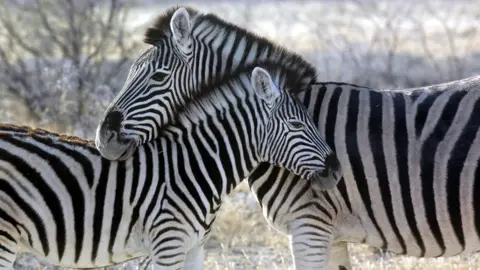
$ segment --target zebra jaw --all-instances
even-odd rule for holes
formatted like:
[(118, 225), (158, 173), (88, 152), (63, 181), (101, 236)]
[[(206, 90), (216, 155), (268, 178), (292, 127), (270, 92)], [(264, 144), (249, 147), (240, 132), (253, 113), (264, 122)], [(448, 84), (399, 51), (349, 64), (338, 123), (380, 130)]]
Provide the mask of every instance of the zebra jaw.
[(122, 153), (118, 159), (120, 161), (127, 160), (125, 159), (131, 158), (137, 148), (137, 143), (134, 141), (136, 140), (131, 140), (128, 145), (124, 152)]

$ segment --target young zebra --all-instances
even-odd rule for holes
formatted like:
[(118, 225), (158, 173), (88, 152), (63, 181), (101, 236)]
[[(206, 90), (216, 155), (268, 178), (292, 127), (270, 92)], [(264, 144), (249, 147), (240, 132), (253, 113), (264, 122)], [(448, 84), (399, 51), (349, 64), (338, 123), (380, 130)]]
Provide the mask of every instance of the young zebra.
[[(269, 72), (259, 67), (251, 72), (245, 71), (201, 90), (161, 132), (156, 140), (138, 148), (128, 160), (116, 162), (103, 159), (90, 141), (17, 126), (0, 125), (0, 269), (11, 269), (18, 250), (29, 251), (47, 259), (51, 263), (67, 267), (101, 267), (122, 262), (135, 257), (149, 255), (148, 261), (156, 269), (202, 269), (203, 259), (202, 248), (223, 198), (262, 161), (283, 167), (309, 178), (323, 173), (322, 161), (332, 151), (323, 143), (301, 104), (286, 91), (279, 91), (269, 75), (279, 76), (275, 70)], [(287, 78), (285, 87), (293, 86)]]
[[(288, 89), (298, 92), (308, 89), (315, 78), (315, 70), (312, 66), (297, 55), (264, 39), (226, 22), (211, 14), (202, 14), (190, 8), (172, 8), (157, 19), (154, 25), (146, 31), (145, 41), (153, 46), (135, 61), (122, 90), (110, 105), (97, 129), (96, 140), (97, 147), (104, 158), (112, 160), (121, 160), (130, 157), (137, 146), (157, 138), (160, 130), (172, 120), (177, 110), (181, 109), (205, 84), (222, 81), (254, 67), (268, 65), (282, 70), (274, 80), (281, 89), (285, 83), (286, 74), (290, 74), (289, 79), (295, 86)], [(324, 177), (313, 182), (318, 188), (325, 189), (333, 188), (341, 177), (338, 159), (333, 153), (322, 161), (325, 165)]]
[(377, 90), (341, 83), (318, 83), (313, 85), (312, 89), (299, 94), (299, 98), (306, 106), (321, 134), (340, 158), (345, 180), (338, 183), (338, 188), (327, 191), (315, 191), (309, 188), (308, 183), (282, 169), (262, 163), (249, 177), (250, 186), (262, 206), (265, 216), (271, 225), (292, 237), (296, 268), (304, 269), (351, 269), (347, 246), (348, 242), (363, 243), (397, 253), (420, 257), (443, 257), (471, 253), (480, 249), (480, 209), (477, 202), (480, 198), (480, 131), (480, 121), (476, 115), (480, 114), (480, 76), (415, 89), (395, 90)]

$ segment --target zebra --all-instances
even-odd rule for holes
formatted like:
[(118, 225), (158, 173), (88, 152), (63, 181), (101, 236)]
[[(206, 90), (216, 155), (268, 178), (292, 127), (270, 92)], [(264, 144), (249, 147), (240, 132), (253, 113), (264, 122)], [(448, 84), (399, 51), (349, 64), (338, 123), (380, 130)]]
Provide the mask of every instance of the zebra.
[[(378, 90), (351, 84), (334, 82), (315, 82), (296, 95), (307, 108), (322, 136), (339, 157), (344, 177), (333, 190), (323, 191), (283, 169), (261, 163), (248, 177), (249, 186), (259, 202), (269, 224), (279, 231), (289, 236), (296, 269), (352, 269), (346, 243), (363, 243), (400, 254), (421, 257), (451, 256), (475, 251), (480, 248), (480, 215), (473, 204), (480, 190), (475, 183), (480, 151), (476, 151), (478, 144), (478, 125), (474, 116), (477, 110), (480, 76), (453, 82), (420, 88), (399, 90)], [(230, 62), (241, 63), (240, 59), (247, 59), (232, 45), (237, 60)], [(129, 95), (134, 101), (135, 93), (126, 91), (120, 95)], [(150, 111), (149, 118), (159, 113)], [(152, 133), (144, 137), (155, 137)], [(131, 106), (137, 105), (132, 101)]]
[[(158, 17), (152, 27), (148, 28), (143, 41), (153, 46), (148, 49), (133, 63), (123, 88), (109, 106), (101, 119), (96, 132), (96, 145), (102, 156), (110, 160), (125, 160), (133, 154), (137, 146), (155, 139), (163, 126), (168, 125), (178, 111), (205, 85), (222, 81), (257, 66), (274, 66), (285, 70), (275, 79), (281, 86), (287, 78), (283, 74), (292, 74), (289, 78), (296, 86), (289, 89), (296, 92), (305, 91), (315, 79), (315, 69), (298, 55), (273, 44), (266, 40), (224, 21), (212, 14), (203, 14), (189, 7), (174, 7)], [(333, 154), (325, 159), (325, 177), (311, 183), (322, 189), (332, 189), (341, 177), (338, 159)]]
[(284, 70), (264, 66), (245, 71), (215, 84), (204, 86), (160, 133), (155, 140), (138, 147), (130, 158), (120, 161), (112, 161), (102, 158), (93, 141), (14, 125), (0, 125), (0, 269), (12, 269), (18, 250), (27, 251), (45, 258), (51, 263), (67, 267), (101, 267), (118, 263), (137, 257), (147, 256), (143, 265), (161, 269), (203, 269), (203, 244), (209, 236), (212, 223), (224, 197), (228, 194), (261, 162), (284, 167), (306, 178), (322, 178), (325, 170), (322, 160), (333, 153), (319, 136), (304, 107), (286, 89), (296, 86), (296, 81), (287, 76), (281, 89), (272, 79)]
[[(300, 269), (351, 269), (347, 243), (362, 243), (395, 253), (418, 257), (445, 257), (471, 253), (480, 250), (480, 209), (476, 203), (480, 196), (480, 122), (476, 116), (480, 111), (480, 75), (455, 81), (418, 88), (396, 90), (378, 90), (350, 84), (330, 82), (312, 84), (312, 89), (301, 93), (297, 96), (306, 106), (322, 136), (337, 154), (343, 170), (344, 180), (339, 182), (337, 188), (325, 191), (316, 190), (295, 176), (282, 169), (260, 164), (249, 177), (250, 187), (259, 202), (270, 225), (291, 237), (293, 241), (296, 267)], [(271, 198), (282, 198), (273, 202)]]

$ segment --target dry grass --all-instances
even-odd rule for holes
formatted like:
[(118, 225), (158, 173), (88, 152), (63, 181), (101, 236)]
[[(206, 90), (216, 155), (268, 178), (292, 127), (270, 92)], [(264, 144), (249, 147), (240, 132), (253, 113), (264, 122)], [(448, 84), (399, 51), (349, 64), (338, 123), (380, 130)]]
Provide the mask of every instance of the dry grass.
[(206, 269), (287, 269), (292, 264), (289, 251), (287, 238), (270, 227), (264, 219), (258, 204), (250, 192), (247, 183), (243, 181), (225, 201), (220, 210), (216, 221), (213, 226), (212, 235), (206, 245)]

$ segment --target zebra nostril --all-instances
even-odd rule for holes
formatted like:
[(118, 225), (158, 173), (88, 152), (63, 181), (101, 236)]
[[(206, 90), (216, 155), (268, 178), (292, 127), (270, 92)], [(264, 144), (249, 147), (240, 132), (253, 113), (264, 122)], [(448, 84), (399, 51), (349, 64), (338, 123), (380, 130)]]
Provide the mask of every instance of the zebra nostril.
[(113, 110), (115, 111), (112, 111), (108, 112), (104, 119), (103, 129), (110, 131), (115, 131), (118, 133), (120, 129), (123, 120), (123, 116), (122, 112)]
[(335, 153), (330, 153), (325, 159), (325, 160), (324, 164), (327, 171), (338, 171), (340, 168), (340, 163)]

